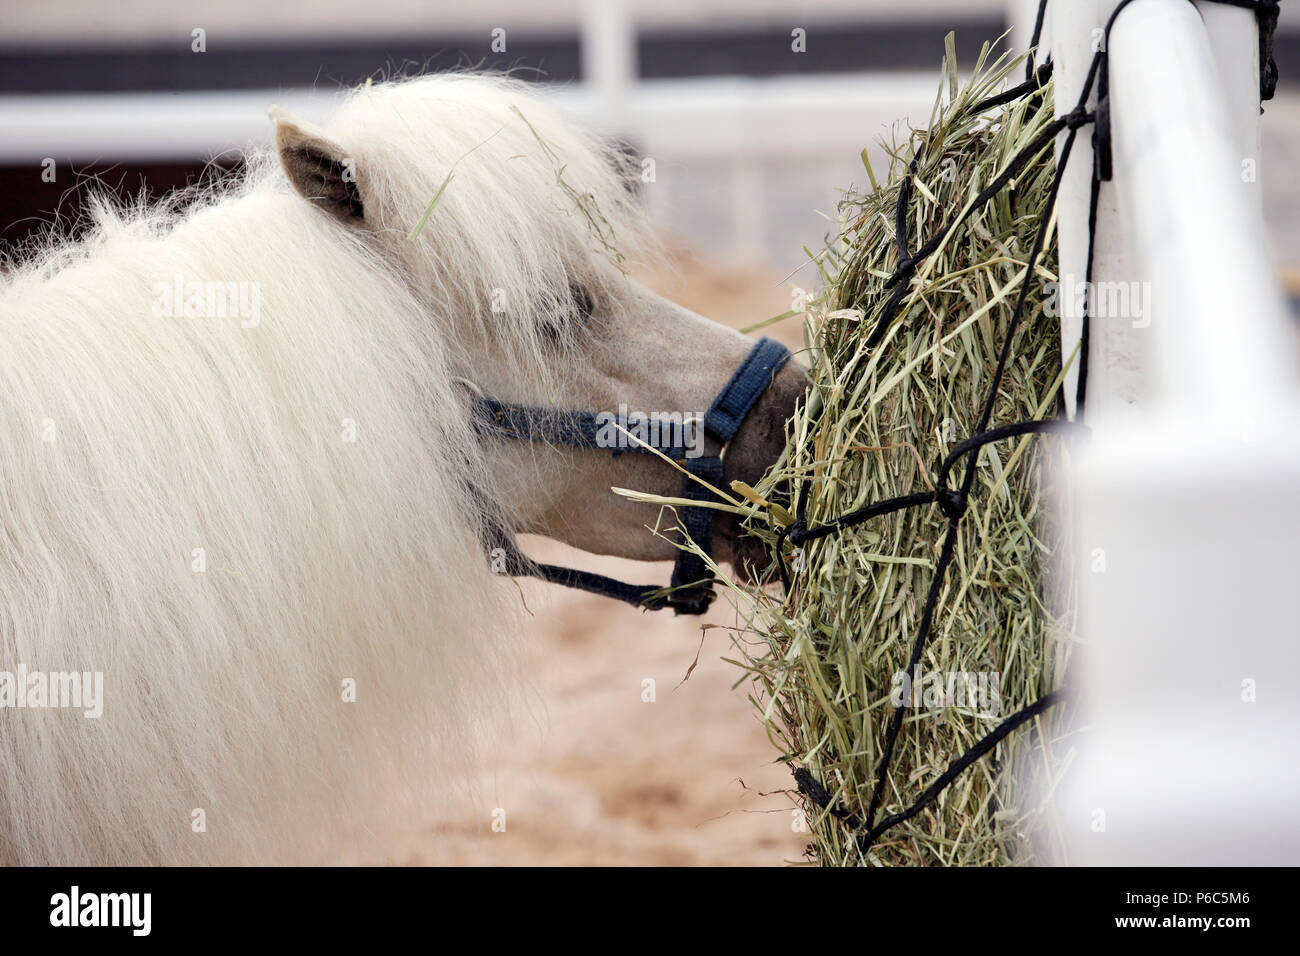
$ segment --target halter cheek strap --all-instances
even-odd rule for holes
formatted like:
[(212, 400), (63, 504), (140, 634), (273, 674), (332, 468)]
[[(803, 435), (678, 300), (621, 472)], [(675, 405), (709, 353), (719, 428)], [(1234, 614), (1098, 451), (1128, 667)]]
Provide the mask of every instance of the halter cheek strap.
[[(612, 447), (600, 436), (605, 427), (598, 414), (509, 404), (483, 398), (474, 400), (475, 425), (481, 435), (607, 451), (617, 456), (625, 452), (652, 454), (651, 448), (679, 462), (688, 471), (683, 477), (682, 498), (709, 503), (717, 497), (695, 478), (717, 487), (722, 477), (721, 450), (733, 437), (791, 355), (781, 344), (764, 337), (754, 346), (713, 401), (703, 420), (704, 435), (720, 444), (720, 454), (690, 458), (684, 445), (648, 442), (649, 449), (640, 445)], [(511, 536), (505, 534), (497, 544), (506, 552), (506, 571), (515, 576), (530, 576), (609, 597), (652, 610), (671, 607), (679, 614), (702, 614), (713, 600), (712, 576), (700, 555), (679, 549), (669, 588), (630, 585), (590, 572), (532, 562), (519, 551)], [(705, 554), (711, 553), (714, 516), (712, 508), (686, 505), (679, 514), (686, 532)]]

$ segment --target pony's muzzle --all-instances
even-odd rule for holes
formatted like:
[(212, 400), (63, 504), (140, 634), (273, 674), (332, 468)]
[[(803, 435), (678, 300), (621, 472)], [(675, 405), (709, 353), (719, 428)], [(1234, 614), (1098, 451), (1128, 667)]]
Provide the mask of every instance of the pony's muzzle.
[[(723, 462), (723, 490), (727, 490), (733, 480), (739, 480), (751, 485), (756, 484), (768, 468), (779, 459), (786, 446), (785, 426), (808, 387), (806, 370), (792, 359), (781, 370), (772, 384), (757, 402), (727, 447)], [(720, 514), (715, 523), (716, 558), (730, 560), (739, 579), (743, 581), (755, 581), (771, 560), (765, 545), (755, 537), (744, 534), (739, 522), (732, 514)]]

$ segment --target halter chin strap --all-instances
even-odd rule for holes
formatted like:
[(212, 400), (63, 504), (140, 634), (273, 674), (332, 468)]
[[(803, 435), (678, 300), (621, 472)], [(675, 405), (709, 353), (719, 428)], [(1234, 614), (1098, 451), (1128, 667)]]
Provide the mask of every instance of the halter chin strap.
[[(721, 452), (791, 355), (781, 344), (764, 337), (755, 345), (714, 400), (703, 420), (704, 435), (719, 443), (719, 455), (690, 458), (684, 446), (646, 441), (650, 449), (635, 443), (613, 447), (600, 435), (607, 426), (596, 413), (515, 405), (482, 398), (474, 400), (475, 426), (482, 435), (608, 451), (616, 457), (624, 452), (651, 454), (650, 447), (679, 462), (688, 471), (683, 477), (682, 498), (706, 503), (716, 498), (696, 477), (717, 488), (722, 478)], [(678, 552), (669, 587), (634, 586), (591, 572), (532, 562), (520, 552), (509, 534), (496, 544), (506, 552), (506, 571), (513, 576), (530, 576), (609, 597), (652, 610), (671, 607), (679, 614), (702, 614), (714, 598), (711, 574), (701, 556), (683, 549)], [(684, 506), (679, 517), (688, 535), (704, 553), (711, 553), (714, 511), (704, 506)], [(628, 428), (626, 420), (617, 423)]]

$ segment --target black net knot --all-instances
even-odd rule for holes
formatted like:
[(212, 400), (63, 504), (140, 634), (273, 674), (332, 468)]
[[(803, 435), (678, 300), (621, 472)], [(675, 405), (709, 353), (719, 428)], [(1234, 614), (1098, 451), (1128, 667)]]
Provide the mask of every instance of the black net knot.
[(954, 523), (960, 520), (967, 508), (967, 501), (965, 496), (959, 491), (949, 488), (945, 485), (941, 485), (935, 494), (935, 500), (941, 511), (949, 521)]
[(1067, 128), (1072, 130), (1077, 129), (1091, 122), (1093, 118), (1084, 105), (1078, 105), (1065, 116), (1065, 120)]

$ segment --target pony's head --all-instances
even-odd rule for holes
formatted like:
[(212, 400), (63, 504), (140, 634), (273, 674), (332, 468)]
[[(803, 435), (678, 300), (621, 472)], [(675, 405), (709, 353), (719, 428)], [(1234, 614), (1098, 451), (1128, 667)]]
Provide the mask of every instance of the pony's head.
[[(328, 128), (313, 127), (272, 107), (280, 163), (296, 191), (336, 225), (371, 245), (411, 289), (432, 322), (440, 325), (451, 371), (462, 381), (467, 415), (476, 395), (528, 407), (588, 410), (621, 422), (641, 414), (656, 427), (680, 429), (697, 454), (718, 454), (697, 423), (754, 344), (744, 336), (653, 294), (625, 275), (623, 265), (650, 248), (628, 159), (618, 149), (576, 129), (517, 82), (495, 76), (442, 75), (364, 87), (350, 96)], [(485, 440), (481, 451), (486, 472), (476, 492), (491, 498), (512, 530), (547, 535), (588, 551), (646, 560), (666, 559), (676, 554), (672, 540), (646, 532), (658, 510), (611, 493), (612, 486), (669, 496), (681, 495), (681, 475), (666, 462), (646, 454), (613, 455), (553, 445)], [(788, 362), (759, 400), (725, 450), (722, 482), (756, 480), (784, 446), (784, 425), (805, 385), (802, 369)], [(714, 558), (737, 563), (737, 528), (726, 515), (716, 520)]]

